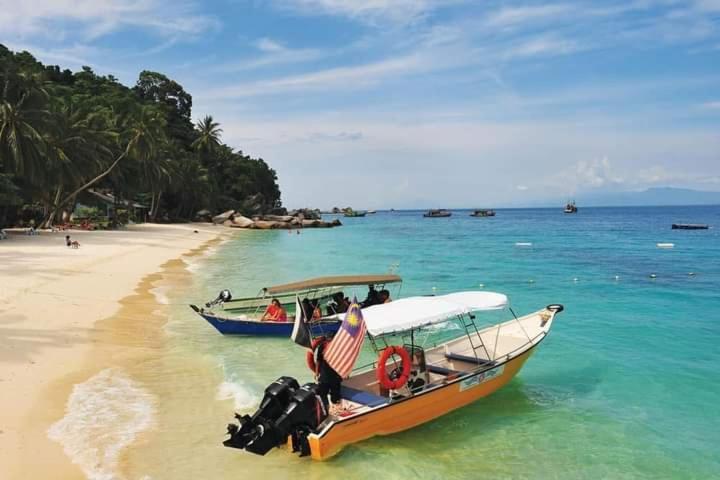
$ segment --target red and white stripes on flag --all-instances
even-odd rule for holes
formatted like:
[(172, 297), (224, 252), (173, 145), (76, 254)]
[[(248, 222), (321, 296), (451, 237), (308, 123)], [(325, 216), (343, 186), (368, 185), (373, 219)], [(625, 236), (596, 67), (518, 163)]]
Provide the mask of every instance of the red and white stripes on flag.
[(366, 326), (362, 316), (361, 310), (356, 298), (354, 298), (337, 333), (327, 347), (324, 353), (324, 361), (343, 378), (347, 378), (350, 374), (358, 356), (363, 343), (366, 331)]

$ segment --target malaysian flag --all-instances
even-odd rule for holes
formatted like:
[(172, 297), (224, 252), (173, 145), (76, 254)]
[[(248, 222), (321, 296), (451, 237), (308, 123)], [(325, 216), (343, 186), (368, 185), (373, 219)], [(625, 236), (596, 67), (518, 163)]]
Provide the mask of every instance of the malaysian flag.
[(362, 346), (366, 330), (366, 326), (362, 316), (361, 310), (356, 298), (354, 298), (337, 333), (326, 349), (324, 354), (324, 358), (328, 365), (343, 378), (347, 378), (350, 374)]

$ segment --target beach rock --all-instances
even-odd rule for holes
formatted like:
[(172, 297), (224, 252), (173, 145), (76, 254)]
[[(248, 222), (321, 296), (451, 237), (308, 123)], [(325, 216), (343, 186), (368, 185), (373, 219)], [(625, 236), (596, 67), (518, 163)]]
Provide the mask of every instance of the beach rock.
[(265, 221), (286, 222), (290, 222), (296, 217), (294, 217), (290, 215), (264, 215), (260, 217), (260, 219)]
[(250, 219), (241, 215), (236, 215), (231, 222), (231, 226), (233, 226), (239, 228), (250, 228), (254, 224), (253, 220)]
[(302, 219), (313, 220), (321, 220), (320, 210), (314, 209), (305, 208), (303, 209), (299, 209), (288, 212), (289, 215), (297, 217), (301, 217)]
[(222, 223), (224, 226), (228, 226), (228, 227), (233, 225), (233, 221), (231, 220), (226, 220)]
[(211, 222), (212, 220), (212, 214), (209, 210), (205, 209), (198, 211), (195, 216), (194, 220), (200, 222)]
[(265, 230), (267, 229), (290, 228), (285, 222), (278, 222), (259, 220), (254, 222), (252, 228)]
[(222, 213), (212, 218), (213, 223), (218, 224), (222, 224), (226, 221), (228, 220), (232, 220), (233, 216), (234, 216), (235, 210), (229, 210), (227, 211)]

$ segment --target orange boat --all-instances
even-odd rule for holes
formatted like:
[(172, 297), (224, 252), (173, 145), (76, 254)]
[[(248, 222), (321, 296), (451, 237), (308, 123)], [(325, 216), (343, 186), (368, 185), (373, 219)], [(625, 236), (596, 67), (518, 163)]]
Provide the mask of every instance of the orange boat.
[[(379, 435), (387, 435), (406, 430), (439, 417), (493, 393), (511, 380), (549, 332), (556, 314), (563, 310), (563, 305), (553, 305), (519, 318), (508, 307), (513, 319), (483, 328), (476, 326), (477, 313), (508, 308), (506, 295), (489, 292), (459, 292), (441, 296), (404, 298), (387, 304), (373, 306), (362, 310), (368, 338), (381, 357), (375, 362), (354, 372), (342, 385), (342, 408), (326, 415), (312, 383), (300, 387), (294, 378), (282, 377), (268, 387), (259, 409), (254, 415), (236, 416), (241, 425), (229, 425), (230, 439), (225, 442), (226, 446), (244, 449), (253, 453), (264, 454), (274, 447), (286, 445), (303, 456), (308, 455), (315, 460), (325, 460), (340, 452), (345, 446)], [(462, 327), (455, 338), (435, 343), (437, 325), (453, 322)], [(401, 336), (410, 342), (393, 346), (388, 343)], [(446, 334), (450, 329), (440, 328)]]

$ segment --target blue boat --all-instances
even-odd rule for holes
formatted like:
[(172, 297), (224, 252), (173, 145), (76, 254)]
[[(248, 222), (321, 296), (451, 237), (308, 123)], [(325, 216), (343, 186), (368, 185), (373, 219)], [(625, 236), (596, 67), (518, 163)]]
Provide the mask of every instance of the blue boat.
[[(252, 320), (241, 320), (224, 318), (213, 314), (197, 312), (219, 332), (225, 335), (273, 336), (284, 337), (290, 337), (295, 323), (291, 321), (285, 322), (279, 322)], [(310, 331), (313, 336), (327, 335), (336, 333), (340, 324), (339, 320), (320, 321), (310, 323)]]
[[(344, 287), (372, 287), (371, 291), (381, 289), (390, 284), (401, 283), (401, 278), (393, 274), (383, 275), (362, 275), (322, 277), (265, 288), (255, 297), (233, 299), (229, 290), (222, 290), (217, 298), (205, 304), (205, 307), (189, 306), (223, 335), (271, 336), (289, 337), (293, 331), (296, 303), (296, 299), (316, 300), (325, 315), (318, 320), (309, 322), (311, 334), (315, 336), (334, 334), (338, 329), (341, 322), (338, 318), (335, 300), (336, 295), (342, 293)], [(286, 311), (288, 320), (283, 322), (261, 320), (266, 308), (272, 299), (277, 299)]]

